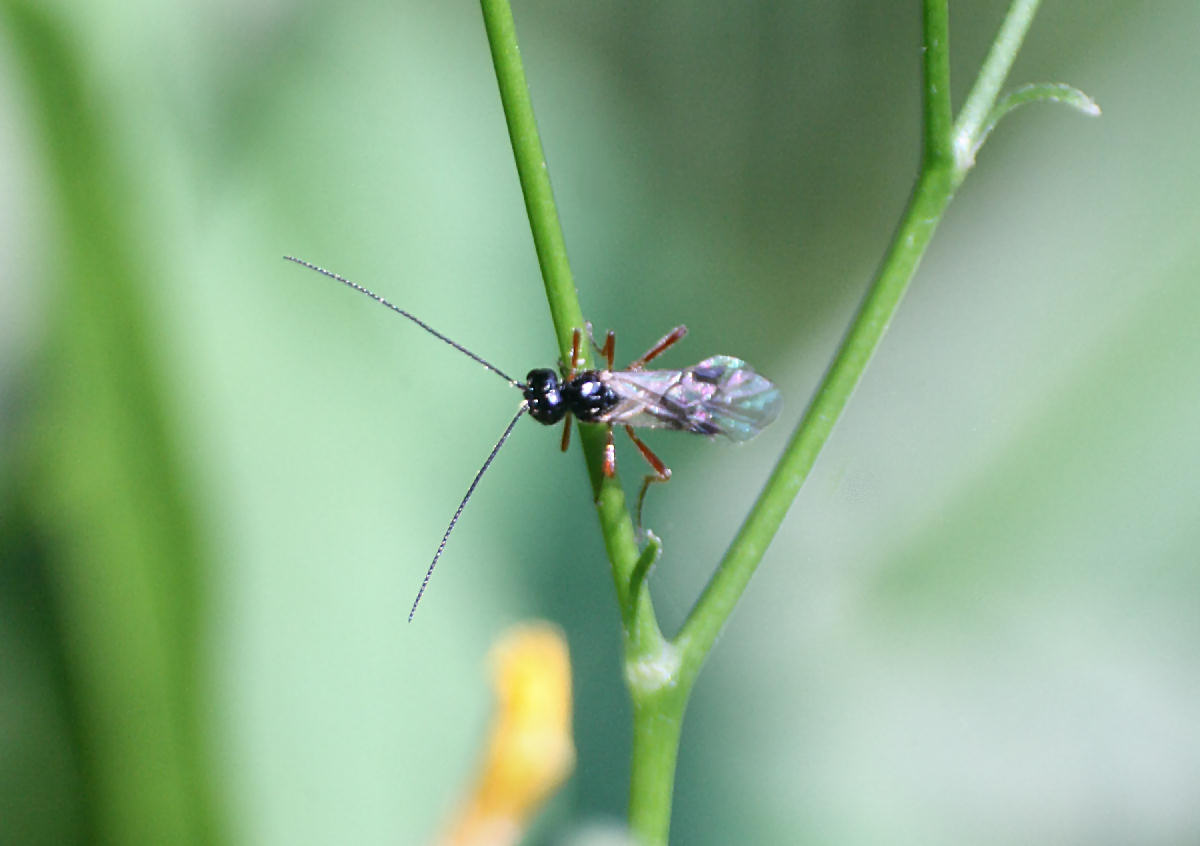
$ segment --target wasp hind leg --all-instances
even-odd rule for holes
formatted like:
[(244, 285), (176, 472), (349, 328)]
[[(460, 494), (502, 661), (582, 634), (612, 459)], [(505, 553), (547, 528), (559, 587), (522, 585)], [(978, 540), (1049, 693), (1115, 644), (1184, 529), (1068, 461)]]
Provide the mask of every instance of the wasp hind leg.
[(632, 427), (626, 426), (626, 431), (643, 457), (655, 472), (645, 476), (638, 496), (636, 508), (636, 524), (639, 531), (643, 530), (643, 507), (647, 491), (651, 484), (667, 482), (671, 477), (671, 471), (645, 443), (637, 436)]

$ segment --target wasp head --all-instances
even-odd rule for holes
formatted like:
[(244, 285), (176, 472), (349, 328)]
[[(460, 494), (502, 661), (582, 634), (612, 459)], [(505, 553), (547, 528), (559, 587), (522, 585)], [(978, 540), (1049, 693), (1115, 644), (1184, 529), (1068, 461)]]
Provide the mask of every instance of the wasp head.
[(562, 395), (561, 387), (557, 373), (550, 369), (533, 369), (527, 374), (523, 395), (528, 405), (530, 416), (538, 422), (548, 425), (552, 425), (560, 421), (568, 411), (567, 406)]

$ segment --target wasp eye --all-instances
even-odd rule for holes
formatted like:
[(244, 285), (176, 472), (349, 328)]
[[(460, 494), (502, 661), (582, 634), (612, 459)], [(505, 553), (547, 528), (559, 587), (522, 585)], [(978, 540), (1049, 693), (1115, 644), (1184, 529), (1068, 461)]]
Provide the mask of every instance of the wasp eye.
[(557, 374), (551, 369), (534, 369), (527, 374), (523, 395), (528, 405), (530, 416), (538, 422), (548, 425), (554, 424), (561, 420), (568, 410), (564, 403)]

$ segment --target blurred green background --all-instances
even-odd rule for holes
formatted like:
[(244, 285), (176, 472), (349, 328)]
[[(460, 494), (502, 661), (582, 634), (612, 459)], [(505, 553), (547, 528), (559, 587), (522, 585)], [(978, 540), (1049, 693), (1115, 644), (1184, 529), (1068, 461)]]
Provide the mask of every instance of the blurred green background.
[[(524, 421), (471, 502), (414, 624), (403, 618), (446, 520), (519, 399), (490, 374), (377, 306), (279, 257), (294, 252), (372, 287), (506, 369), (520, 374), (556, 356), (477, 5), (462, 2), (207, 2), (0, 0), (0, 841), (7, 843), (421, 844), (435, 832), (472, 769), (490, 704), (482, 656), (506, 624), (538, 615), (565, 627), (575, 661), (579, 770), (533, 839), (556, 844), (624, 813), (629, 732), (615, 603), (579, 454), (558, 455), (556, 434)], [(680, 761), (673, 843), (1191, 844), (1200, 840), (1200, 236), (1199, 8), (1194, 0), (1065, 2), (1042, 9), (1010, 82), (1068, 81), (1098, 99), (1102, 120), (1043, 105), (1016, 112), (992, 137), (949, 213), (884, 344), (715, 652), (690, 708)], [(666, 544), (652, 583), (665, 627), (679, 623), (804, 407), (897, 222), (918, 161), (919, 4), (886, 2), (570, 3), (529, 0), (514, 11), (585, 313), (617, 331), (623, 361), (681, 321), (693, 332), (666, 362), (681, 366), (717, 352), (743, 356), (785, 389), (784, 419), (740, 449), (666, 433), (650, 438), (676, 479), (649, 499), (647, 518)], [(960, 103), (1007, 4), (951, 3), (956, 104)], [(621, 449), (627, 485), (642, 471), (632, 450)]]

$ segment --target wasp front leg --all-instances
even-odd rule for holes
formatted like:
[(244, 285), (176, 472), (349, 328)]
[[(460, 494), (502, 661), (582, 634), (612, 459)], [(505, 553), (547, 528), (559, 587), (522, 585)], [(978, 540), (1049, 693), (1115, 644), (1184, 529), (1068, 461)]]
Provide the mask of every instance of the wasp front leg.
[(572, 339), (572, 347), (570, 359), (562, 369), (565, 377), (565, 381), (571, 381), (575, 376), (581, 364), (580, 357), (582, 338), (580, 329), (574, 329)]
[(590, 321), (585, 324), (589, 340), (595, 352), (606, 361), (606, 369), (611, 371), (614, 365), (615, 345), (615, 332), (611, 330), (607, 330), (605, 344), (602, 346), (596, 342), (593, 332), (593, 327)]

